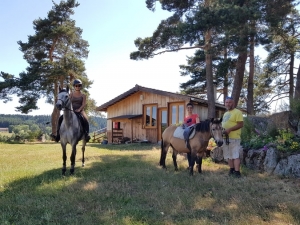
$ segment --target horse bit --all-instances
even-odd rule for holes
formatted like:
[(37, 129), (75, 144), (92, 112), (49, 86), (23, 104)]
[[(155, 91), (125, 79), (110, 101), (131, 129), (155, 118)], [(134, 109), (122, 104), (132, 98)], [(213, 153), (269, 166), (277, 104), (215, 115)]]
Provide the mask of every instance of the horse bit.
[(67, 105), (68, 101), (70, 101), (70, 100), (69, 96), (66, 102), (65, 102), (61, 99), (57, 99), (58, 102), (60, 100), (62, 103), (62, 109), (66, 109), (70, 111), (74, 111), (71, 109), (66, 107), (66, 103)]

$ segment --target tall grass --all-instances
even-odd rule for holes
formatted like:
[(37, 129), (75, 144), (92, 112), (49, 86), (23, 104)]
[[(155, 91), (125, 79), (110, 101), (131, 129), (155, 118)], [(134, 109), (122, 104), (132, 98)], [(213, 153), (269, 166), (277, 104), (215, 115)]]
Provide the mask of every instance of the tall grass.
[[(62, 158), (60, 144), (19, 144), (9, 145), (0, 143), (0, 224), (92, 224), (149, 225), (162, 224), (166, 225), (179, 224), (211, 224), (250, 225), (254, 224), (271, 225), (300, 224), (300, 181), (296, 179), (285, 179), (266, 175), (242, 168), (242, 178), (238, 179), (227, 176), (228, 169), (226, 165), (213, 163), (208, 158), (204, 161), (202, 174), (195, 173), (192, 177), (188, 175), (186, 159), (182, 156), (178, 156), (179, 171), (175, 172), (172, 164), (171, 153), (167, 157), (167, 164), (168, 170), (161, 169), (158, 165), (160, 154), (159, 146), (151, 145), (109, 145), (89, 144), (86, 148), (86, 166), (81, 168), (81, 151), (78, 146), (76, 162), (75, 175), (62, 177), (61, 172)], [(68, 156), (71, 154), (68, 147)]]

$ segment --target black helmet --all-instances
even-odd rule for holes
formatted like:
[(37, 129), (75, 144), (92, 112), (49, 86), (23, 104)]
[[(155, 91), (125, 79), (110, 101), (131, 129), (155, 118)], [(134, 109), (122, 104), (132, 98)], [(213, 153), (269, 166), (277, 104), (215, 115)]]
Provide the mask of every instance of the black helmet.
[(75, 79), (73, 82), (73, 86), (77, 85), (78, 84), (82, 85), (82, 81), (78, 79)]

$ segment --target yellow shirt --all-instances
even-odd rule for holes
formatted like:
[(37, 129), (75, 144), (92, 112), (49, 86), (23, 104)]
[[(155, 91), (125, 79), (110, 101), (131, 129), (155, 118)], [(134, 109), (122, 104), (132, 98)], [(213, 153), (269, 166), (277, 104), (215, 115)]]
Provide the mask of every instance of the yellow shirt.
[[(222, 122), (222, 127), (226, 129), (228, 129), (234, 126), (239, 122), (243, 121), (243, 116), (241, 111), (237, 109), (232, 109), (234, 110), (228, 111), (226, 112), (223, 117)], [(241, 133), (241, 129), (237, 129), (239, 130), (231, 131), (229, 134), (229, 138), (236, 139), (240, 139)]]

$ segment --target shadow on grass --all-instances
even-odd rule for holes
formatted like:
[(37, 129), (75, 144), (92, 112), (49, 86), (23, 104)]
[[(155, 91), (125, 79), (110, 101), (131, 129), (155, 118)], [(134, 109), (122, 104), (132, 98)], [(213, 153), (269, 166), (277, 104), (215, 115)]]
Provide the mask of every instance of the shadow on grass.
[(160, 145), (156, 144), (146, 143), (141, 143), (123, 144), (104, 144), (92, 143), (87, 144), (92, 147), (99, 148), (99, 149), (114, 150), (119, 150), (117, 151), (124, 150), (128, 150), (132, 151), (133, 150), (137, 151), (146, 150), (153, 150), (153, 148), (160, 148)]
[[(250, 223), (252, 217), (265, 222), (271, 221), (273, 210), (278, 210), (277, 205), (286, 205), (285, 199), (279, 199), (271, 210), (264, 208), (264, 200), (258, 198), (252, 202), (245, 202), (242, 195), (248, 193), (241, 189), (247, 187), (247, 178), (239, 180), (224, 177), (224, 170), (211, 171), (207, 169), (201, 175), (197, 173), (191, 178), (186, 170), (174, 171), (171, 160), (168, 161), (168, 170), (164, 170), (151, 160), (146, 159), (149, 154), (147, 151), (143, 152), (137, 152), (131, 155), (106, 154), (94, 157), (95, 161), (90, 161), (85, 168), (77, 166), (75, 170), (75, 175), (62, 177), (60, 169), (49, 170), (36, 176), (28, 176), (8, 183), (0, 194), (0, 224), (122, 224), (231, 224), (235, 224), (239, 221), (244, 221), (244, 224)], [(288, 209), (294, 220), (300, 222), (298, 205)], [(252, 184), (250, 192), (257, 193), (261, 191), (259, 186)], [(106, 145), (108, 150), (118, 150), (113, 146)], [(77, 165), (81, 165), (80, 158), (76, 160)], [(152, 146), (148, 145), (146, 150), (151, 150)]]

